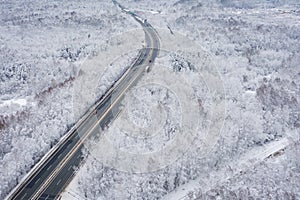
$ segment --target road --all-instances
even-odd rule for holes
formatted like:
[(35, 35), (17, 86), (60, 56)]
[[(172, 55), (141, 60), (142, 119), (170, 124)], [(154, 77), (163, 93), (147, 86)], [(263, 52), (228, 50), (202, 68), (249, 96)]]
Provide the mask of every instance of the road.
[(7, 196), (6, 200), (53, 199), (57, 199), (62, 191), (71, 181), (75, 174), (75, 168), (79, 167), (83, 160), (82, 150), (84, 141), (99, 131), (99, 126), (103, 128), (114, 119), (115, 115), (112, 114), (119, 109), (120, 103), (126, 91), (136, 83), (145, 72), (148, 66), (152, 65), (159, 52), (160, 43), (158, 35), (154, 28), (147, 22), (115, 1), (112, 2), (119, 7), (124, 12), (132, 16), (142, 26), (145, 33), (145, 46), (140, 52), (134, 63), (127, 69), (121, 77), (99, 101), (89, 109), (89, 110), (77, 124), (66, 134), (65, 138), (58, 143), (30, 172), (24, 180), (18, 184), (16, 188)]
[(268, 144), (254, 148), (250, 150), (243, 155), (235, 159), (232, 159), (231, 163), (227, 165), (223, 168), (216, 170), (211, 170), (210, 176), (201, 177), (190, 181), (182, 185), (164, 196), (163, 200), (179, 200), (188, 199), (189, 193), (196, 192), (201, 190), (202, 194), (214, 188), (218, 184), (224, 183), (231, 178), (247, 172), (250, 169), (264, 160), (269, 158), (278, 156), (282, 154), (285, 148), (286, 148), (292, 143), (286, 138), (281, 138), (280, 140), (271, 142)]

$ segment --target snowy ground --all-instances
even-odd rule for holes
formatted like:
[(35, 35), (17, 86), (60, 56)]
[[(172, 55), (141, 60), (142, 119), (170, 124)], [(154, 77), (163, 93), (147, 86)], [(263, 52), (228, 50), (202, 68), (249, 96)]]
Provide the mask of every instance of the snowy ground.
[[(103, 151), (90, 151), (84, 164), (64, 194), (63, 199), (161, 199), (179, 191), (194, 180), (205, 185), (205, 189), (192, 187), (187, 199), (248, 199), (252, 198), (273, 199), (299, 199), (300, 177), (299, 149), (300, 105), (300, 5), (298, 0), (284, 1), (243, 0), (199, 1), (172, 0), (165, 1), (119, 1), (147, 19), (156, 28), (164, 28), (160, 32), (164, 49), (152, 70), (125, 99), (123, 112), (112, 126), (102, 133), (120, 149), (137, 154), (160, 152), (179, 135), (185, 139), (180, 133), (191, 132), (198, 145), (191, 145), (182, 152), (172, 154), (171, 159), (150, 167), (148, 173), (131, 173), (118, 162), (101, 163)], [(141, 27), (134, 21), (123, 14), (109, 1), (21, 1), (2, 1), (0, 6), (1, 12), (0, 41), (0, 139), (0, 198), (4, 197), (18, 181), (58, 140), (86, 107), (107, 88), (136, 53), (143, 41), (141, 30), (135, 31), (134, 40), (125, 31)], [(263, 160), (257, 164), (243, 166), (243, 171), (232, 170), (233, 163), (237, 163), (250, 152), (256, 152), (266, 145), (271, 145), (286, 138), (290, 145), (282, 152)], [(204, 142), (208, 135), (204, 134), (212, 122), (213, 106), (218, 101), (225, 102), (224, 123), (219, 136), (210, 138), (211, 143)], [(181, 34), (192, 41), (188, 46), (198, 45), (203, 53), (198, 63), (187, 49), (168, 48), (168, 42)], [(79, 83), (93, 75), (89, 63), (103, 63), (107, 63), (98, 69), (99, 74), (87, 84), (93, 92), (85, 95), (75, 95), (82, 90)], [(218, 69), (225, 94), (224, 98), (210, 81), (213, 77), (202, 72), (211, 65)], [(128, 45), (131, 39), (132, 49), (122, 50), (130, 56), (118, 58), (101, 56)], [(190, 120), (195, 114), (199, 114), (198, 123), (187, 126), (184, 115)], [(145, 130), (143, 137), (153, 136), (153, 140), (143, 141), (138, 134)], [(113, 34), (120, 34), (118, 39), (104, 43)], [(167, 77), (170, 82), (160, 82), (156, 77)], [(137, 167), (142, 172), (146, 170), (133, 164), (130, 168)], [(186, 81), (176, 81), (178, 76)], [(89, 54), (92, 59), (86, 59)]]
[[(166, 29), (160, 31), (162, 46), (164, 48), (151, 72), (144, 77), (125, 99), (123, 109), (118, 118), (108, 129), (101, 133), (102, 137), (99, 141), (86, 146), (89, 151), (86, 162), (79, 171), (71, 186), (67, 189), (65, 194), (72, 193), (74, 198), (99, 199), (161, 199), (165, 198), (176, 199), (183, 189), (189, 190), (188, 195), (184, 195), (184, 199), (296, 199), (300, 198), (299, 144), (300, 110), (300, 23), (300, 5), (298, 1), (235, 1), (231, 0), (219, 1), (151, 1), (141, 0), (120, 2), (147, 19), (154, 27)], [(215, 144), (202, 141), (210, 135), (204, 134), (209, 125), (213, 105), (218, 101), (222, 100), (222, 96), (212, 92), (209, 76), (203, 72), (207, 67), (210, 63), (218, 69), (225, 92), (225, 103), (224, 124)], [(156, 165), (156, 160), (142, 160), (136, 155), (146, 155), (158, 152), (162, 153), (160, 158), (164, 158), (163, 149), (180, 134), (180, 130), (187, 134), (192, 129), (196, 137), (189, 149), (178, 153), (175, 160), (160, 159), (160, 165)], [(177, 39), (182, 34), (192, 41), (191, 47), (196, 44), (205, 55), (202, 60), (195, 61), (187, 49), (166, 48), (168, 42), (163, 39)], [(108, 143), (113, 144), (116, 149), (129, 152), (130, 159), (122, 154), (107, 154), (121, 156), (108, 159), (103, 153), (107, 153), (102, 147)], [(183, 109), (189, 109), (188, 118), (192, 120), (195, 113), (199, 111), (198, 128), (184, 126)], [(176, 81), (182, 78), (191, 81), (186, 91), (184, 81)], [(274, 148), (283, 141), (286, 145), (280, 146), (280, 151)], [(160, 76), (172, 81), (161, 83)], [(251, 159), (261, 156), (261, 150), (264, 154), (257, 162)], [(145, 164), (137, 165), (141, 161), (149, 161), (144, 170)], [(182, 101), (182, 93), (188, 98)], [(181, 135), (182, 142), (188, 136)], [(265, 153), (262, 149), (271, 149)], [(160, 70), (165, 67), (164, 74)], [(198, 105), (193, 110), (193, 105)], [(185, 143), (175, 143), (181, 145)]]
[[(45, 153), (56, 143), (86, 110), (89, 105), (102, 95), (105, 90), (121, 73), (123, 69), (131, 63), (142, 43), (138, 38), (143, 38), (136, 35), (135, 39), (139, 45), (130, 50), (118, 48), (118, 45), (122, 45), (122, 41), (106, 43), (106, 40), (113, 36), (127, 31), (134, 28), (140, 28), (133, 20), (120, 12), (111, 1), (95, 1), (2, 1), (0, 7), (1, 11), (0, 30), (0, 130), (0, 200), (4, 197)], [(79, 102), (78, 97), (73, 95), (80, 93), (78, 86), (87, 75), (87, 71), (93, 69), (86, 64), (92, 61), (95, 65), (98, 61), (97, 72), (89, 81), (93, 81), (93, 89), (90, 94), (88, 102), (80, 101), (83, 106), (74, 108), (75, 104)], [(102, 55), (108, 51), (112, 58), (104, 62), (94, 59), (103, 59)], [(110, 48), (120, 49), (113, 54)]]

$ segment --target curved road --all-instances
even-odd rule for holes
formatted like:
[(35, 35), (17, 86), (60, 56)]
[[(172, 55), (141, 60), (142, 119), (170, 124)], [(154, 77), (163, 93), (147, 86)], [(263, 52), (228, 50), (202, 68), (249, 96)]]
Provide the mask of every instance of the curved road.
[(144, 20), (118, 3), (117, 1), (113, 0), (113, 3), (117, 6), (124, 12), (132, 16), (142, 26), (145, 33), (145, 46), (140, 52), (134, 63), (127, 69), (121, 77), (101, 99), (96, 104), (92, 106), (82, 118), (50, 152), (31, 170), (26, 178), (21, 182), (17, 186), (6, 198), (7, 200), (52, 199), (57, 199), (62, 191), (71, 181), (75, 174), (75, 168), (81, 165), (83, 158), (81, 151), (84, 141), (88, 138), (97, 133), (96, 127), (100, 126), (102, 128), (114, 119), (112, 109), (119, 111), (119, 106), (125, 92), (136, 83), (136, 82), (148, 69), (153, 63), (159, 52), (159, 48), (160, 44), (158, 35), (154, 28), (145, 20)]

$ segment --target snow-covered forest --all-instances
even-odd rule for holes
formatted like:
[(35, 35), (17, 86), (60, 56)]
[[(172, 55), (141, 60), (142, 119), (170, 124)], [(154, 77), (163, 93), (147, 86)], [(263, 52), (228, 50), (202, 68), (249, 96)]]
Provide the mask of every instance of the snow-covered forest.
[[(226, 111), (224, 125), (217, 143), (209, 154), (202, 157), (201, 149), (193, 146), (181, 157), (173, 163), (158, 171), (147, 173), (131, 173), (119, 171), (98, 159), (95, 153), (91, 152), (87, 155), (88, 159), (78, 173), (67, 193), (72, 194), (74, 198), (103, 199), (176, 199), (183, 190), (188, 193), (182, 199), (300, 199), (299, 159), (300, 87), (300, 5), (298, 1), (235, 1), (231, 0), (219, 1), (141, 1), (125, 1), (120, 2), (149, 21), (154, 27), (166, 29), (172, 34), (180, 33), (184, 35), (207, 52), (216, 65), (221, 76), (225, 92)], [(179, 52), (163, 53), (162, 52), (155, 65), (164, 66), (172, 70), (174, 74), (189, 74), (193, 78), (196, 73), (197, 63), (191, 63)], [(147, 110), (153, 109), (153, 105), (147, 103), (141, 98), (149, 94), (138, 86), (133, 91), (138, 93), (132, 95), (139, 101), (133, 100), (128, 112), (142, 117), (144, 121), (140, 121), (129, 115), (129, 121), (146, 126), (151, 115)], [(209, 109), (209, 102), (205, 101), (205, 86), (199, 76), (199, 83), (194, 88), (195, 96), (199, 98), (201, 113)], [(286, 139), (290, 142), (281, 151), (267, 157), (260, 155), (261, 148), (267, 145), (274, 146)], [(107, 137), (114, 135), (122, 135), (122, 129), (118, 128), (121, 123), (114, 123), (103, 134)], [(138, 140), (127, 140), (125, 136), (121, 142), (114, 138), (110, 139), (124, 149), (127, 144), (129, 150)], [(140, 151), (151, 150), (156, 147), (153, 143), (144, 141), (143, 150), (139, 145), (134, 146)], [(160, 96), (163, 90), (159, 90), (159, 94), (156, 100), (164, 106), (164, 101), (169, 102), (171, 107), (174, 102)], [(182, 188), (192, 182), (192, 187)], [(169, 197), (169, 193), (174, 195)]]
[[(134, 20), (127, 18), (109, 1), (9, 1), (3, 0), (0, 5), (1, 14), (0, 21), (0, 139), (0, 200), (6, 195), (45, 153), (57, 142), (78, 119), (73, 113), (73, 105), (74, 85), (76, 85), (77, 78), (81, 76), (82, 64), (86, 58), (95, 56), (101, 51), (105, 51), (100, 47), (114, 34), (118, 34), (127, 30), (138, 27)], [(111, 60), (112, 66), (107, 66), (103, 79), (95, 81), (99, 84), (98, 98), (109, 87), (113, 80), (117, 79), (121, 72), (135, 56), (134, 52), (123, 52), (131, 55), (115, 60)], [(80, 110), (82, 115), (86, 110)], [(92, 103), (97, 99), (91, 99)]]
[[(252, 1), (240, 0), (179, 0), (161, 1), (133, 0), (123, 1), (119, 2), (147, 20), (155, 28), (165, 29), (171, 35), (181, 34), (205, 51), (218, 70), (225, 93), (225, 110), (224, 123), (217, 142), (205, 156), (199, 146), (190, 145), (189, 149), (175, 161), (158, 170), (146, 173), (129, 173), (105, 164), (86, 145), (85, 154), (87, 158), (61, 199), (172, 199), (171, 194), (178, 196), (180, 192), (186, 192), (185, 199), (300, 199), (300, 135), (300, 4), (298, 0), (256, 0)], [(74, 89), (76, 92), (76, 81), (84, 74), (83, 64), (88, 56), (95, 57), (102, 51), (106, 51), (101, 44), (110, 45), (107, 41), (112, 36), (134, 29), (141, 29), (140, 25), (130, 17), (122, 12), (109, 0), (67, 1), (63, 0), (57, 1), (34, 0), (30, 1), (2, 0), (0, 6), (0, 86), (0, 200), (4, 197), (32, 167), (66, 132), (79, 118), (74, 113)], [(130, 138), (119, 128), (118, 119), (103, 133), (123, 148), (132, 151), (150, 152), (162, 147), (174, 138), (180, 125), (180, 109), (175, 109), (183, 105), (177, 98), (179, 94), (158, 87), (138, 85), (131, 92), (131, 99), (127, 95), (124, 102), (126, 118), (139, 127), (154, 128), (148, 124), (168, 122), (162, 129), (162, 135), (155, 140), (147, 142)], [(200, 123), (199, 128), (193, 133), (202, 137), (201, 130), (206, 128), (211, 104), (215, 101), (213, 95), (206, 95), (210, 90), (199, 75), (200, 63), (192, 63), (184, 52), (168, 52), (162, 50), (153, 68), (146, 77), (152, 77), (155, 82), (156, 67), (165, 67), (170, 74), (169, 78), (180, 76), (192, 80), (190, 101), (197, 101)], [(95, 80), (97, 93), (95, 98), (99, 97), (121, 73), (137, 53), (134, 49), (128, 49), (124, 57), (114, 59), (103, 71), (102, 78)], [(280, 152), (266, 158), (259, 156), (260, 149), (266, 145), (272, 145), (285, 139), (289, 142)], [(152, 120), (155, 113), (159, 113), (159, 121)], [(190, 183), (195, 183), (188, 187), (183, 191), (182, 188)], [(90, 141), (89, 145), (97, 145), (97, 141)], [(85, 106), (78, 113), (84, 113)], [(89, 103), (97, 100), (89, 98)], [(148, 112), (155, 107), (154, 112)]]

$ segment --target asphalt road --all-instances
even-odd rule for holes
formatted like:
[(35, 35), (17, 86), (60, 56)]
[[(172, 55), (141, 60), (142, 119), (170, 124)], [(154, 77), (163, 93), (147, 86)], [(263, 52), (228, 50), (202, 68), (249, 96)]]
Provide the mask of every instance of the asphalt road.
[(133, 65), (127, 69), (122, 76), (106, 94), (88, 111), (83, 119), (79, 121), (68, 135), (50, 155), (48, 155), (46, 159), (39, 163), (39, 167), (30, 173), (25, 180), (16, 187), (6, 199), (13, 200), (46, 199), (57, 199), (62, 191), (71, 181), (75, 174), (75, 168), (79, 167), (83, 159), (84, 159), (81, 151), (85, 140), (97, 132), (99, 132), (99, 127), (104, 128), (108, 123), (114, 119), (115, 115), (113, 115), (118, 108), (125, 92), (137, 82), (141, 76), (145, 73), (146, 67), (152, 65), (159, 52), (159, 39), (158, 35), (151, 25), (128, 10), (115, 1), (113, 1), (120, 9), (135, 18), (137, 22), (141, 24), (145, 33), (145, 48), (141, 50)]

